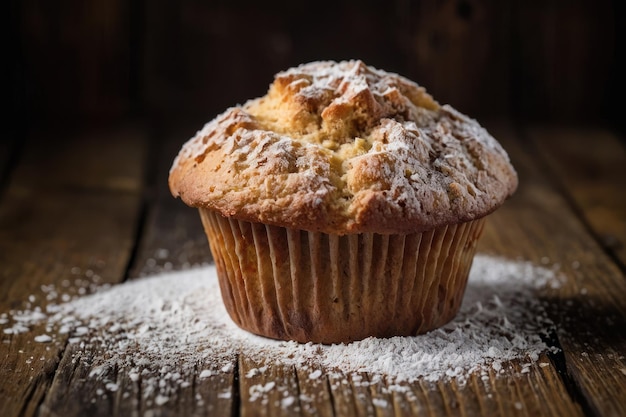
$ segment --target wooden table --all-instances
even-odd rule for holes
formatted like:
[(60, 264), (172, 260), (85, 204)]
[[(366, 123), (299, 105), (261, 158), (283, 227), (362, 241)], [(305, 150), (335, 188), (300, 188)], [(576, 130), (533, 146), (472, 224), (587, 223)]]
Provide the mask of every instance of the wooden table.
[[(326, 375), (315, 381), (299, 377), (293, 369), (274, 369), (253, 379), (256, 385), (279, 377), (288, 379), (294, 394), (316, 392), (318, 400), (309, 407), (276, 407), (273, 402), (250, 402), (249, 379), (242, 377), (254, 364), (240, 356), (232, 371), (219, 379), (210, 379), (179, 392), (176, 399), (146, 413), (146, 398), (140, 394), (131, 399), (116, 395), (101, 395), (92, 400), (96, 382), (82, 376), (89, 374), (88, 360), (73, 366), (74, 345), (33, 343), (33, 334), (0, 335), (0, 416), (38, 415), (300, 415), (343, 416), (361, 415), (494, 416), (626, 416), (626, 149), (615, 133), (603, 128), (533, 127), (514, 128), (508, 123), (493, 123), (489, 130), (505, 145), (520, 175), (521, 184), (517, 194), (489, 219), (478, 251), (510, 258), (557, 264), (567, 279), (560, 289), (550, 294), (551, 315), (559, 330), (551, 343), (561, 351), (541, 358), (550, 366), (531, 366), (530, 372), (520, 373), (518, 363), (506, 363), (502, 374), (490, 374), (489, 381), (473, 378), (463, 385), (450, 381), (413, 383), (409, 388), (411, 395), (386, 391), (383, 382), (365, 387), (348, 378), (341, 384), (329, 384)], [(180, 145), (200, 126), (189, 124), (179, 129), (133, 123), (96, 129), (39, 128), (0, 143), (0, 314), (21, 308), (27, 297), (43, 285), (60, 284), (74, 268), (94, 271), (103, 283), (118, 284), (144, 275), (206, 261), (209, 251), (196, 211), (171, 198), (165, 185), (169, 166)], [(193, 400), (196, 390), (204, 390), (205, 400), (203, 407)], [(230, 389), (231, 396), (217, 396), (218, 390)], [(121, 383), (132, 383), (127, 376), (119, 375)], [(392, 407), (379, 407), (380, 398)]]

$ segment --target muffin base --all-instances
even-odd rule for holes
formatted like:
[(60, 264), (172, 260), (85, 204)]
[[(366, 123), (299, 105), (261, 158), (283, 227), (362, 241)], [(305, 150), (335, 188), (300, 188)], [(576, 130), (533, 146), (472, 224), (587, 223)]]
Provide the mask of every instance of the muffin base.
[(484, 219), (446, 226), (428, 232), (402, 235), (385, 235), (370, 233), (340, 236), (248, 222), (224, 217), (212, 210), (200, 209), (200, 214), (216, 264), (219, 283), (226, 310), (237, 325), (255, 334), (276, 339), (330, 344), (349, 342), (366, 338), (416, 335), (442, 326), (455, 316), (461, 304), (478, 239), (483, 229)]

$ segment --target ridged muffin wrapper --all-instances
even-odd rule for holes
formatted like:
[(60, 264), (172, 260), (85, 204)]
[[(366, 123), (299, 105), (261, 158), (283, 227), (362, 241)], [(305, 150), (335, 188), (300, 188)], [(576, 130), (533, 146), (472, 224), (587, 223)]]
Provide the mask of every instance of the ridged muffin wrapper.
[(390, 235), (367, 233), (340, 236), (248, 222), (225, 217), (209, 209), (200, 209), (200, 214), (216, 264), (219, 283), (226, 310), (237, 325), (253, 333), (271, 338), (303, 342), (338, 343), (360, 340), (370, 336), (381, 337), (416, 335), (442, 326), (455, 316), (461, 304), (478, 239), (482, 231), (484, 219), (446, 226), (422, 233)]

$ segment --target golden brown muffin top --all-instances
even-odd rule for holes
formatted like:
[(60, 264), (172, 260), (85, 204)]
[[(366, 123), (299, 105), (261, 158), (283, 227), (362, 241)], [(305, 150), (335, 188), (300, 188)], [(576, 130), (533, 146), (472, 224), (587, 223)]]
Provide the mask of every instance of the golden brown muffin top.
[(305, 64), (277, 74), (266, 96), (229, 109), (208, 123), (183, 146), (170, 171), (169, 184), (172, 194), (191, 206), (215, 210), (228, 217), (298, 229), (336, 234), (371, 232), (387, 234), (421, 232), (441, 226), (479, 218), (498, 208), (517, 188), (517, 175), (501, 145), (475, 121), (446, 105), (440, 106), (421, 86), (399, 75), (372, 68), (360, 61), (324, 62)]

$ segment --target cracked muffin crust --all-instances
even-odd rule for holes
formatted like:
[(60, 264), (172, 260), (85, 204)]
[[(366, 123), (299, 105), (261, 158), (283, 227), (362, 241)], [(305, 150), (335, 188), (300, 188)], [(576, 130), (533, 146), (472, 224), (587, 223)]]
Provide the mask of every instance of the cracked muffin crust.
[(369, 67), (360, 61), (326, 62), (305, 64), (277, 74), (266, 96), (229, 109), (204, 126), (181, 150), (170, 171), (169, 185), (172, 192), (190, 206), (215, 210), (224, 216), (248, 221), (340, 235), (368, 232), (389, 234), (422, 232), (445, 225), (481, 218), (497, 208), (513, 193), (517, 185), (517, 176), (504, 150), (477, 122), (446, 105), (440, 105), (421, 87), (402, 76)]

